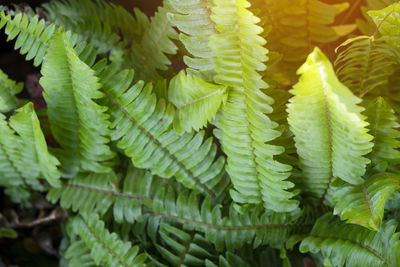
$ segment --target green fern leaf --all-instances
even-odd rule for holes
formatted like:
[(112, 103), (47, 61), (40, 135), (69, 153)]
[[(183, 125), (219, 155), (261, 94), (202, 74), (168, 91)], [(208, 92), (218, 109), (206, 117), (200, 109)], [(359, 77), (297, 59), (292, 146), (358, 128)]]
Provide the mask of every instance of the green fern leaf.
[(399, 63), (400, 53), (390, 46), (388, 38), (381, 38), (377, 39), (373, 36), (369, 37), (365, 36), (361, 36), (348, 40), (340, 46), (348, 46), (338, 56), (335, 62), (335, 65), (338, 78), (343, 83), (356, 94), (360, 95), (362, 97), (369, 93), (379, 94), (383, 91), (387, 90), (391, 77), (395, 72), (396, 67)]
[[(58, 187), (61, 185), (59, 180), (60, 176), (60, 173), (56, 166), (60, 164), (56, 157), (48, 153), (46, 141), (40, 127), (40, 122), (34, 110), (32, 102), (17, 110), (16, 114), (10, 118), (9, 123), (12, 128), (16, 131), (21, 139), (22, 143), (19, 144), (19, 149), (27, 156), (26, 161), (22, 160), (21, 165), (35, 173), (34, 169), (38, 169), (47, 181), (54, 187)], [(27, 167), (32, 164), (32, 168)]]
[(215, 57), (213, 52), (209, 45), (209, 39), (212, 35), (217, 33), (214, 23), (210, 18), (212, 3), (211, 1), (197, 0), (184, 1), (176, 0), (168, 0), (175, 12), (167, 14), (169, 19), (181, 32), (179, 36), (180, 40), (191, 55), (192, 56), (184, 56), (184, 61), (188, 67), (188, 73), (194, 73), (208, 81), (212, 80), (214, 74), (214, 65)]
[[(46, 25), (45, 20), (39, 20), (37, 15), (30, 19), (26, 14), (18, 13), (14, 16), (6, 15), (4, 11), (0, 11), (0, 29), (5, 27), (5, 32), (8, 37), (8, 41), (16, 39), (14, 49), (20, 49), (21, 54), (26, 56), (26, 60), (33, 60), (34, 66), (38, 66), (42, 63), (47, 50), (49, 46), (50, 41), (56, 32), (56, 26), (53, 24)], [(79, 40), (77, 35), (73, 35), (71, 32), (67, 32), (68, 40), (69, 38), (71, 44), (77, 52), (81, 60), (82, 60), (89, 65), (93, 64), (96, 58), (96, 53), (93, 46)]]
[[(0, 183), (7, 186), (13, 185), (15, 186), (23, 184), (24, 181), (39, 189), (41, 187), (36, 179), (42, 174), (47, 181), (54, 187), (60, 187), (60, 174), (57, 169), (58, 161), (55, 157), (48, 153), (46, 141), (41, 131), (39, 121), (33, 109), (33, 104), (29, 103), (17, 110), (17, 114), (11, 117), (8, 125), (4, 116), (0, 113), (0, 126), (1, 130), (0, 141), (0, 148), (1, 176)], [(19, 135), (15, 135), (14, 131)]]
[(113, 132), (111, 137), (132, 161), (137, 168), (150, 169), (153, 174), (166, 178), (174, 177), (186, 187), (214, 196), (219, 196), (226, 187), (226, 181), (223, 177), (225, 160), (222, 156), (215, 160), (217, 149), (211, 138), (204, 141), (204, 132), (194, 133), (187, 133), (180, 136), (172, 129), (172, 122), (174, 115), (174, 108), (162, 99), (157, 102), (156, 96), (152, 92), (151, 84), (144, 86), (143, 81), (132, 85), (133, 77), (133, 71), (121, 71), (113, 66), (103, 69), (99, 66), (98, 71), (105, 94), (109, 101)]
[(71, 46), (65, 33), (60, 32), (55, 35), (50, 44), (42, 70), (43, 77), (41, 78), (40, 82), (44, 89), (43, 95), (46, 100), (52, 132), (54, 137), (63, 149), (58, 154), (64, 159), (63, 166), (64, 175), (69, 176), (74, 176), (80, 169), (95, 172), (109, 172), (110, 168), (103, 162), (111, 159), (114, 155), (107, 146), (110, 122), (109, 117), (105, 112), (106, 108), (97, 104), (95, 100), (104, 96), (99, 90), (101, 86), (94, 72), (90, 67), (80, 60), (76, 52)]
[(114, 233), (110, 233), (105, 227), (104, 222), (99, 219), (98, 215), (94, 214), (90, 215), (86, 214), (81, 217), (75, 217), (72, 222), (74, 231), (79, 235), (91, 251), (91, 256), (94, 262), (98, 265), (102, 263), (108, 266), (124, 266), (128, 267), (135, 266), (144, 266), (147, 259), (145, 254), (139, 254), (139, 246), (132, 246), (130, 242), (125, 242), (119, 239), (119, 237)]
[(372, 165), (376, 165), (383, 161), (387, 162), (390, 164), (396, 164), (400, 163), (400, 151), (398, 150), (400, 147), (400, 133), (399, 129), (400, 125), (396, 116), (395, 115), (393, 110), (383, 98), (379, 97), (374, 101), (369, 104), (364, 114), (367, 116), (371, 133), (374, 137), (374, 146), (370, 156)]
[(188, 74), (186, 76), (185, 71), (182, 71), (171, 80), (168, 92), (169, 92), (169, 100), (176, 106), (177, 110), (175, 113), (174, 126), (178, 133), (186, 132), (197, 131), (206, 126), (208, 122), (214, 119), (222, 103), (226, 101), (227, 93), (226, 87), (209, 83), (196, 76)]
[(263, 30), (255, 24), (260, 21), (247, 9), (251, 4), (245, 0), (241, 0), (234, 2), (227, 0), (217, 0), (212, 8), (212, 19), (215, 23), (219, 33), (211, 37), (210, 45), (216, 56), (215, 68), (217, 73), (214, 80), (220, 84), (231, 87), (228, 93), (227, 103), (222, 107), (222, 118), (218, 121), (222, 135), (221, 141), (223, 150), (228, 156), (227, 169), (235, 189), (230, 192), (234, 202), (242, 203), (263, 204), (265, 208), (280, 212), (294, 211), (298, 206), (298, 201), (290, 199), (295, 195), (287, 190), (295, 186), (286, 180), (290, 174), (291, 167), (276, 161), (274, 157), (283, 152), (283, 148), (265, 143), (273, 140), (279, 136), (280, 132), (276, 130), (277, 124), (271, 121), (267, 115), (272, 112), (271, 105), (274, 101), (260, 90), (268, 87), (258, 72), (266, 69), (264, 62), (267, 60), (267, 50), (263, 47), (265, 40), (259, 35)]
[(371, 11), (368, 12), (374, 22), (378, 27), (379, 32), (384, 36), (400, 37), (400, 3), (397, 2), (381, 10)]
[(332, 266), (352, 266), (356, 267), (371, 266), (389, 266), (394, 267), (399, 265), (400, 261), (400, 256), (399, 252), (400, 248), (399, 233), (395, 233), (397, 225), (394, 220), (384, 222), (380, 232), (374, 232), (360, 226), (351, 225), (341, 222), (330, 214), (324, 214), (316, 223), (308, 237), (303, 240), (300, 246), (300, 251), (304, 253), (307, 252), (317, 253), (321, 251), (323, 256), (331, 261)]
[(164, 1), (164, 6), (158, 8), (157, 12), (152, 18), (149, 26), (144, 33), (140, 41), (133, 43), (130, 49), (126, 52), (125, 57), (127, 59), (125, 67), (136, 69), (136, 79), (148, 82), (152, 81), (155, 82), (163, 79), (159, 72), (160, 71), (167, 71), (171, 62), (165, 54), (175, 55), (178, 49), (173, 41), (179, 38), (177, 33), (167, 16), (168, 12), (173, 11), (169, 1)]
[(339, 82), (329, 61), (319, 49), (315, 48), (314, 52), (310, 54), (305, 64), (299, 69), (298, 74), (302, 75), (299, 82), (291, 92), (294, 96), (288, 105), (289, 115), (288, 119), (291, 129), (295, 136), (296, 147), (300, 158), (300, 163), (304, 176), (304, 191), (324, 201), (334, 176), (352, 184), (362, 184), (364, 180), (362, 178), (369, 160), (362, 156), (370, 153), (373, 145), (371, 142), (372, 138), (367, 132), (367, 124), (361, 114), (363, 108), (357, 105), (361, 100), (353, 95), (348, 88)]
[(379, 231), (382, 221), (384, 213), (384, 207), (387, 200), (395, 191), (400, 189), (400, 185), (399, 176), (389, 173), (380, 173), (367, 179), (364, 184), (358, 185), (356, 186), (342, 182), (335, 184), (335, 192), (333, 196), (333, 201), (337, 202), (335, 206), (334, 214), (340, 214), (342, 220), (346, 220), (346, 222), (360, 225), (368, 228), (372, 230)]
[(68, 264), (67, 266), (75, 266), (88, 267), (99, 266), (97, 265), (96, 265), (91, 257), (89, 248), (88, 248), (83, 240), (78, 240), (80, 241), (73, 242), (68, 248), (65, 253), (64, 258), (67, 260)]
[(285, 241), (291, 233), (308, 228), (308, 224), (304, 222), (302, 218), (299, 218), (301, 214), (298, 210), (292, 214), (284, 213), (265, 212), (264, 208), (259, 206), (255, 209), (243, 209), (240, 213), (234, 209), (234, 205), (225, 208), (226, 214), (220, 205), (213, 206), (210, 197), (206, 197), (203, 201), (197, 195), (186, 190), (182, 190), (176, 193), (174, 189), (170, 187), (167, 189), (161, 188), (153, 198), (151, 211), (144, 213), (151, 217), (157, 217), (166, 222), (178, 222), (185, 225), (185, 229), (198, 231), (204, 233), (207, 240), (215, 244), (217, 250), (221, 251), (225, 248), (232, 251), (241, 247), (245, 244), (252, 244), (255, 248), (261, 245), (269, 244), (272, 248), (282, 248)]
[(21, 92), (24, 86), (23, 83), (17, 83), (14, 81), (10, 80), (6, 74), (2, 71), (0, 69), (0, 112), (2, 113), (6, 113), (16, 108), (18, 104), (18, 99), (14, 96), (17, 94)]
[(367, 5), (361, 7), (362, 14), (364, 18), (365, 19), (356, 19), (356, 23), (360, 31), (365, 35), (371, 36), (372, 35), (376, 32), (376, 25), (368, 14), (368, 11), (373, 10), (380, 10), (398, 1), (399, 0), (367, 0), (366, 3)]

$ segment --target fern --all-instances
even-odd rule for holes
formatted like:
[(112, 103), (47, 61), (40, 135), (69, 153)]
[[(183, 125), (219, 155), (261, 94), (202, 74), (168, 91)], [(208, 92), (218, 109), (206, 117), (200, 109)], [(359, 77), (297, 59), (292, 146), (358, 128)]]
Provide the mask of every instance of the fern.
[(104, 262), (108, 266), (145, 266), (146, 256), (145, 254), (138, 254), (139, 250), (138, 246), (133, 246), (128, 242), (121, 241), (115, 233), (109, 233), (105, 226), (103, 221), (101, 221), (97, 215), (85, 215), (87, 216), (74, 218), (72, 222), (74, 231), (82, 238), (88, 248), (91, 249), (91, 257), (97, 265)]
[[(151, 83), (145, 86), (142, 81), (132, 85), (133, 71), (126, 70), (121, 72), (115, 67), (102, 68), (99, 63), (98, 71), (105, 95), (109, 99), (110, 111), (112, 118), (112, 128), (117, 129), (112, 132), (112, 140), (118, 141), (118, 146), (132, 161), (136, 167), (150, 169), (152, 173), (165, 178), (175, 176), (177, 180), (187, 187), (217, 197), (225, 188), (226, 182), (223, 178), (224, 157), (219, 157), (215, 162), (216, 150), (211, 137), (204, 141), (204, 133), (200, 132), (196, 134), (188, 133), (180, 136), (171, 129), (174, 115), (174, 108), (162, 99), (158, 101), (153, 93)], [(186, 147), (191, 147), (192, 153), (187, 153)]]
[(179, 38), (191, 55), (192, 56), (184, 56), (184, 61), (188, 67), (188, 71), (200, 75), (207, 80), (212, 80), (214, 74), (215, 60), (215, 56), (209, 44), (209, 38), (217, 32), (215, 25), (210, 18), (212, 3), (211, 1), (203, 0), (180, 1), (178, 0), (169, 0), (169, 2), (175, 11), (168, 14), (168, 17), (173, 24), (181, 31)]
[[(9, 199), (22, 207), (3, 205), (17, 211), (30, 208), (29, 214), (42, 214), (32, 202), (36, 196), (46, 195), (53, 206), (60, 205), (69, 216), (60, 226), (64, 236), (60, 244), (60, 266), (297, 266), (314, 264), (318, 266), (400, 266), (399, 238), (395, 221), (399, 219), (400, 163), (398, 120), (400, 112), (400, 88), (399, 3), (389, 0), (368, 0), (361, 13), (372, 18), (358, 25), (367, 35), (353, 36), (354, 24), (342, 25), (362, 16), (356, 10), (360, 3), (312, 0), (284, 1), (258, 0), (165, 0), (151, 19), (136, 8), (132, 13), (106, 0), (52, 0), (35, 10), (28, 7), (0, 7), (0, 27), (17, 50), (36, 66), (41, 65), (43, 96), (31, 97), (36, 105), (20, 98), (29, 96), (22, 83), (15, 83), (0, 71), (0, 185)], [(9, 223), (6, 211), (2, 227), (20, 230), (18, 221)], [(37, 222), (52, 220), (51, 216)], [(38, 227), (43, 231), (51, 227)]]
[(177, 109), (174, 120), (174, 128), (178, 133), (189, 132), (193, 129), (193, 130), (197, 131), (206, 126), (208, 122), (214, 119), (221, 106), (226, 100), (227, 93), (226, 91), (226, 87), (208, 83), (196, 76), (187, 74), (183, 71), (171, 80), (168, 92), (170, 101), (175, 105)]
[(368, 265), (377, 266), (398, 266), (400, 258), (396, 252), (400, 247), (399, 238), (399, 234), (395, 233), (397, 225), (394, 220), (389, 221), (384, 223), (380, 232), (373, 232), (359, 226), (347, 225), (339, 221), (329, 214), (324, 214), (316, 223), (308, 237), (303, 240), (300, 246), (300, 251), (305, 252), (310, 251), (314, 253), (321, 251), (324, 257), (334, 262), (333, 266), (364, 266)]
[(371, 161), (373, 165), (377, 165), (382, 162), (386, 162), (390, 164), (399, 164), (400, 152), (399, 150), (400, 146), (399, 136), (400, 138), (399, 125), (397, 119), (393, 111), (383, 98), (377, 98), (375, 101), (371, 102), (365, 112), (365, 114), (368, 118), (370, 132), (374, 137), (374, 146), (370, 156)]
[(151, 18), (150, 24), (141, 38), (139, 42), (134, 42), (129, 50), (124, 54), (128, 60), (129, 66), (124, 65), (129, 68), (133, 67), (136, 71), (136, 78), (139, 80), (143, 80), (147, 82), (151, 81), (155, 82), (162, 79), (162, 77), (159, 72), (168, 70), (168, 66), (172, 63), (165, 54), (175, 55), (178, 49), (173, 40), (178, 39), (178, 35), (177, 33), (168, 19), (168, 12), (173, 11), (173, 9), (168, 1), (164, 0), (164, 6), (158, 8), (158, 10), (155, 15)]
[[(343, 25), (331, 26), (335, 20), (336, 16), (344, 12), (349, 6), (347, 2), (339, 4), (331, 5), (318, 0), (298, 1), (285, 0), (281, 1), (267, 0), (256, 1), (255, 9), (258, 9), (263, 22), (269, 30), (268, 39), (268, 49), (284, 54), (278, 70), (287, 74), (296, 70), (306, 58), (316, 44), (325, 44), (336, 40), (343, 36), (348, 34), (355, 30), (355, 25)], [(293, 75), (289, 75), (289, 79), (293, 79)]]
[(10, 111), (16, 108), (18, 104), (18, 99), (14, 96), (17, 94), (21, 92), (24, 86), (23, 83), (17, 83), (9, 79), (7, 75), (3, 72), (0, 69), (0, 111), (1, 113), (5, 113)]
[(400, 189), (399, 178), (397, 175), (386, 173), (381, 173), (368, 178), (363, 184), (356, 186), (339, 182), (334, 185), (338, 187), (335, 191), (332, 199), (336, 202), (334, 214), (340, 214), (342, 220), (347, 220), (347, 222), (361, 225), (372, 230), (379, 231), (383, 219), (384, 207), (385, 204), (388, 199), (395, 191)]
[[(7, 40), (10, 41), (16, 39), (14, 49), (20, 49), (21, 54), (26, 56), (26, 60), (33, 60), (34, 66), (38, 66), (42, 63), (51, 39), (56, 32), (56, 26), (53, 24), (46, 25), (45, 20), (39, 20), (38, 16), (34, 16), (30, 20), (26, 14), (18, 13), (14, 16), (8, 15), (3, 11), (0, 11), (0, 29), (5, 27), (5, 32), (8, 37)], [(84, 42), (79, 42), (77, 35), (74, 35), (69, 32), (67, 34), (71, 44), (76, 50), (80, 57), (80, 59), (90, 65), (94, 64), (96, 54), (92, 46)]]
[[(40, 82), (44, 89), (44, 97), (48, 106), (49, 115), (49, 119), (54, 137), (60, 144), (63, 149), (60, 153), (66, 159), (64, 171), (66, 175), (73, 175), (77, 173), (81, 167), (84, 170), (98, 172), (107, 172), (111, 170), (103, 162), (111, 159), (113, 154), (107, 144), (108, 140), (107, 136), (109, 133), (108, 128), (110, 124), (108, 120), (108, 116), (105, 114), (106, 108), (101, 106), (93, 101), (102, 97), (103, 95), (99, 90), (101, 86), (93, 70), (83, 62), (81, 61), (69, 42), (67, 36), (60, 31), (52, 40), (50, 44), (48, 53), (45, 60), (42, 71), (43, 76)], [(52, 68), (56, 65), (57, 69)], [(85, 72), (85, 76), (81, 75)]]
[(346, 41), (342, 46), (346, 45), (347, 48), (341, 52), (336, 60), (335, 64), (338, 77), (343, 83), (355, 93), (361, 96), (363, 96), (369, 93), (378, 93), (372, 91), (379, 91), (386, 90), (390, 81), (391, 76), (394, 74), (400, 58), (400, 54), (395, 49), (391, 47), (387, 38), (382, 38), (376, 39), (374, 35), (370, 37), (358, 37)]
[(287, 180), (291, 167), (280, 163), (274, 160), (274, 156), (283, 152), (282, 148), (265, 143), (276, 138), (281, 134), (275, 129), (277, 125), (268, 118), (267, 113), (271, 113), (273, 100), (264, 94), (261, 90), (268, 87), (257, 72), (265, 69), (264, 62), (267, 58), (267, 50), (263, 47), (265, 40), (258, 35), (263, 30), (255, 24), (260, 20), (246, 9), (251, 5), (246, 1), (240, 1), (234, 2), (221, 0), (215, 1), (215, 5), (212, 9), (212, 19), (216, 24), (219, 34), (212, 36), (210, 45), (216, 55), (216, 72), (215, 81), (220, 84), (230, 86), (226, 105), (222, 109), (222, 118), (218, 121), (222, 131), (222, 147), (227, 156), (227, 171), (231, 177), (235, 190), (231, 191), (232, 198), (239, 203), (263, 204), (265, 208), (281, 212), (292, 211), (297, 208), (298, 204), (296, 200), (290, 200), (295, 195), (287, 190), (293, 187), (292, 183)]
[(302, 75), (299, 82), (291, 92), (294, 96), (290, 101), (288, 108), (289, 115), (288, 120), (295, 139), (296, 146), (300, 159), (300, 163), (304, 176), (304, 191), (311, 195), (319, 198), (324, 201), (333, 180), (336, 176), (351, 184), (362, 184), (366, 166), (370, 161), (363, 156), (371, 152), (373, 144), (371, 143), (372, 137), (367, 132), (365, 118), (360, 114), (364, 109), (357, 105), (361, 100), (353, 95), (346, 87), (337, 80), (332, 67), (325, 55), (317, 47), (297, 73)]
[(60, 174), (57, 168), (59, 164), (58, 160), (48, 152), (47, 144), (41, 131), (39, 121), (33, 109), (33, 104), (29, 103), (17, 110), (17, 113), (10, 118), (8, 124), (4, 115), (0, 114), (0, 124), (2, 136), (0, 134), (0, 149), (1, 175), (0, 184), (8, 186), (15, 186), (23, 184), (26, 182), (40, 189), (37, 179), (41, 175), (54, 187), (60, 187)]
[(371, 18), (368, 14), (368, 11), (373, 10), (380, 10), (398, 1), (396, 0), (366, 0), (367, 6), (362, 6), (361, 9), (363, 17), (363, 19), (356, 19), (356, 23), (360, 31), (365, 35), (371, 35), (375, 33), (376, 31), (376, 26)]

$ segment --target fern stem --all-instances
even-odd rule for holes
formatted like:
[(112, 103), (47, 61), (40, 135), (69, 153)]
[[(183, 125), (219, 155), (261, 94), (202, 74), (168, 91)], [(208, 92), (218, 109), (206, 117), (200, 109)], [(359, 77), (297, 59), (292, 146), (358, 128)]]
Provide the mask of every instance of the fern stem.
[(258, 229), (277, 228), (284, 228), (305, 227), (309, 227), (314, 225), (312, 224), (272, 224), (250, 225), (230, 225), (232, 226), (224, 225), (220, 225), (212, 224), (196, 221), (189, 219), (170, 215), (152, 212), (148, 211), (144, 211), (144, 214), (163, 218), (185, 223), (192, 224), (213, 229), (222, 230), (254, 230)]
[(145, 196), (134, 194), (128, 193), (124, 193), (106, 190), (92, 187), (75, 184), (68, 184), (67, 187), (71, 187), (85, 190), (94, 192), (101, 193), (105, 195), (110, 197), (113, 196), (128, 198), (132, 199), (136, 199), (143, 200), (148, 198)]
[(190, 238), (185, 246), (185, 248), (181, 256), (180, 257), (179, 264), (178, 262), (178, 267), (181, 267), (184, 263), (186, 256), (190, 248), (190, 244), (191, 245), (195, 235), (195, 233), (192, 233), (190, 237)]

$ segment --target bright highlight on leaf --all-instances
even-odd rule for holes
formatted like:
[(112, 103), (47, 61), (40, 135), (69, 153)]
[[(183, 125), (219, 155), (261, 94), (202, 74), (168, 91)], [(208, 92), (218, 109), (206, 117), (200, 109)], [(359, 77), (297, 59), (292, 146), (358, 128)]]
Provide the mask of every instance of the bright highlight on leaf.
[(368, 122), (364, 122), (365, 118), (361, 113), (364, 109), (358, 105), (362, 100), (353, 95), (348, 88), (339, 82), (329, 61), (317, 47), (309, 56), (306, 62), (299, 70), (300, 80), (291, 92), (294, 96), (288, 105), (289, 116), (288, 120), (293, 133), (296, 146), (300, 159), (300, 166), (304, 175), (303, 187), (306, 192), (324, 201), (332, 182), (335, 176), (353, 185), (362, 184), (367, 165), (370, 161), (365, 157), (371, 150), (373, 145), (371, 141), (373, 137), (367, 133)]

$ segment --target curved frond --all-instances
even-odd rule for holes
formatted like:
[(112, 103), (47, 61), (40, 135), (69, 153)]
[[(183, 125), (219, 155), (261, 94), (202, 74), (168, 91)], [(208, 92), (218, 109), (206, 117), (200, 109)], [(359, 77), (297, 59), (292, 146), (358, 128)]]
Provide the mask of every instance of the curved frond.
[(0, 113), (6, 113), (16, 108), (18, 104), (18, 100), (15, 95), (21, 92), (24, 86), (23, 83), (18, 83), (8, 78), (8, 77), (4, 72), (0, 70)]
[(33, 103), (29, 103), (17, 110), (17, 113), (11, 117), (8, 124), (4, 116), (0, 113), (0, 126), (1, 130), (0, 141), (0, 152), (1, 176), (0, 183), (4, 185), (20, 185), (26, 182), (40, 188), (37, 179), (41, 175), (54, 187), (60, 187), (60, 174), (57, 168), (59, 164), (58, 160), (48, 152), (46, 141), (40, 128), (40, 124), (33, 107)]
[(376, 165), (383, 161), (392, 164), (396, 164), (400, 163), (400, 150), (399, 152), (400, 144), (400, 125), (396, 116), (395, 115), (393, 110), (383, 98), (380, 97), (369, 104), (364, 114), (367, 116), (367, 120), (369, 123), (370, 134), (374, 136), (374, 146), (370, 155), (372, 165)]
[(321, 251), (324, 258), (329, 259), (333, 266), (352, 266), (356, 267), (371, 266), (387, 266), (394, 267), (399, 265), (400, 261), (400, 250), (399, 233), (395, 233), (397, 225), (394, 220), (384, 222), (379, 232), (374, 232), (360, 226), (345, 224), (330, 214), (324, 214), (316, 223), (309, 236), (304, 239), (300, 246), (300, 251), (304, 253), (307, 252), (317, 253)]
[(63, 159), (63, 170), (66, 176), (74, 176), (80, 169), (95, 172), (109, 172), (110, 168), (106, 165), (105, 161), (110, 160), (114, 155), (107, 144), (109, 141), (108, 137), (110, 124), (109, 117), (105, 112), (108, 109), (97, 104), (95, 100), (104, 96), (100, 91), (100, 85), (94, 71), (90, 67), (80, 60), (76, 52), (71, 46), (65, 33), (60, 32), (55, 35), (50, 44), (42, 70), (42, 77), (40, 82), (44, 89), (43, 97), (46, 100), (52, 133), (56, 141), (61, 145), (62, 149), (59, 154)]
[(67, 260), (68, 264), (67, 266), (73, 266), (88, 267), (99, 266), (94, 263), (94, 262), (90, 254), (90, 249), (88, 248), (83, 240), (78, 240), (69, 245), (69, 246), (65, 253), (64, 258)]
[(189, 132), (193, 130), (197, 131), (206, 126), (208, 122), (212, 121), (215, 117), (222, 104), (226, 101), (227, 93), (227, 89), (225, 86), (209, 83), (196, 76), (189, 74), (185, 74), (184, 70), (171, 80), (168, 92), (169, 94), (169, 100), (176, 106), (177, 110), (175, 113), (174, 124), (174, 128), (178, 133)]
[(223, 176), (225, 159), (221, 157), (216, 158), (217, 149), (211, 137), (204, 141), (204, 132), (195, 133), (187, 133), (180, 136), (171, 128), (174, 115), (174, 108), (162, 99), (158, 102), (150, 84), (145, 86), (143, 82), (133, 83), (133, 71), (128, 70), (122, 71), (112, 66), (98, 71), (103, 85), (103, 91), (109, 101), (110, 111), (112, 118), (112, 138), (132, 161), (137, 168), (150, 169), (152, 173), (165, 178), (174, 177), (186, 187), (214, 196), (219, 196), (226, 187), (226, 181)]
[(352, 184), (363, 184), (363, 177), (369, 160), (363, 156), (371, 152), (373, 144), (371, 141), (373, 137), (366, 132), (368, 123), (364, 121), (364, 116), (360, 114), (364, 109), (358, 105), (362, 100), (353, 95), (349, 89), (339, 82), (329, 61), (317, 47), (297, 73), (302, 76), (291, 92), (294, 96), (288, 105), (289, 115), (288, 119), (291, 129), (295, 136), (295, 143), (300, 159), (300, 163), (304, 176), (304, 191), (318, 198), (323, 202), (334, 176)]
[(133, 42), (131, 47), (125, 54), (126, 61), (124, 66), (127, 68), (132, 68), (136, 70), (136, 80), (143, 80), (147, 82), (155, 82), (163, 79), (159, 72), (162, 71), (167, 71), (171, 62), (167, 55), (175, 55), (178, 49), (173, 40), (179, 39), (178, 34), (169, 20), (167, 14), (173, 10), (168, 0), (163, 1), (164, 5), (159, 7), (155, 15), (151, 19), (149, 27), (147, 28), (139, 42)]
[(212, 9), (211, 19), (215, 22), (219, 33), (211, 37), (210, 45), (216, 56), (215, 67), (217, 74), (214, 79), (219, 84), (232, 87), (228, 93), (227, 103), (222, 107), (222, 116), (218, 123), (221, 129), (222, 136), (221, 141), (223, 150), (227, 155), (227, 170), (234, 186), (231, 195), (235, 202), (242, 203), (263, 204), (265, 208), (280, 212), (294, 211), (298, 206), (298, 201), (290, 199), (295, 195), (287, 190), (295, 186), (286, 180), (290, 174), (291, 167), (276, 161), (274, 157), (283, 152), (283, 148), (266, 143), (280, 137), (280, 132), (275, 128), (279, 126), (266, 115), (272, 112), (271, 106), (274, 101), (260, 90), (268, 87), (258, 72), (266, 69), (264, 62), (267, 60), (267, 50), (263, 47), (266, 42), (260, 35), (263, 29), (256, 25), (260, 20), (248, 10), (250, 3), (245, 0), (232, 1), (226, 0), (216, 0)]
[(355, 186), (342, 182), (335, 184), (335, 192), (333, 196), (333, 201), (337, 202), (335, 206), (334, 214), (340, 214), (342, 220), (346, 220), (347, 223), (359, 224), (372, 230), (379, 231), (383, 219), (385, 203), (388, 199), (395, 191), (400, 189), (400, 177), (397, 175), (389, 173), (380, 173), (368, 178), (363, 184)]
[(97, 265), (101, 264), (106, 264), (106, 266), (124, 266), (128, 267), (145, 265), (147, 258), (145, 254), (141, 253), (139, 255), (139, 246), (134, 246), (129, 242), (124, 242), (114, 233), (110, 233), (105, 227), (104, 222), (99, 219), (98, 215), (95, 214), (87, 215), (73, 218), (72, 224), (75, 233), (79, 235), (91, 252), (90, 253), (93, 260)]
[[(18, 147), (24, 155), (20, 163), (22, 168), (26, 168), (34, 173), (35, 173), (34, 169), (38, 169), (41, 175), (54, 187), (60, 187), (60, 173), (56, 166), (60, 164), (55, 157), (48, 152), (47, 144), (44, 136), (41, 130), (39, 120), (33, 108), (33, 103), (30, 102), (21, 108), (17, 109), (16, 114), (10, 118), (9, 123), (10, 125), (16, 132), (21, 139), (22, 143), (19, 143)], [(27, 173), (27, 170), (23, 171)]]
[(390, 81), (391, 76), (395, 73), (396, 68), (399, 63), (400, 55), (388, 42), (388, 38), (381, 38), (377, 39), (373, 36), (369, 37), (364, 36), (350, 39), (340, 46), (347, 46), (338, 56), (335, 62), (336, 73), (340, 81), (343, 83), (357, 95), (363, 96), (371, 92), (378, 94), (382, 91), (386, 90)]
[(184, 56), (184, 61), (189, 68), (188, 73), (196, 73), (200, 75), (200, 77), (206, 79), (207, 81), (212, 80), (214, 73), (215, 61), (213, 52), (209, 45), (209, 40), (211, 36), (217, 33), (214, 22), (210, 18), (212, 3), (212, 1), (204, 0), (188, 0), (184, 1), (178, 0), (169, 0), (169, 2), (175, 11), (168, 14), (170, 21), (181, 31), (179, 38), (187, 50), (192, 56)]
[[(50, 41), (56, 32), (57, 27), (53, 24), (47, 24), (43, 19), (39, 20), (37, 15), (31, 18), (29, 18), (26, 14), (18, 13), (14, 16), (7, 14), (2, 10), (0, 13), (0, 29), (5, 27), (5, 32), (8, 37), (6, 41), (10, 41), (16, 39), (14, 49), (18, 50), (19, 48), (21, 54), (26, 56), (26, 60), (33, 60), (34, 66), (38, 66), (42, 63), (49, 45)], [(80, 58), (85, 62), (90, 65), (94, 63), (96, 55), (95, 51), (91, 45), (88, 45), (84, 42), (78, 42), (78, 36), (68, 32), (67, 35), (71, 44), (77, 52)]]

